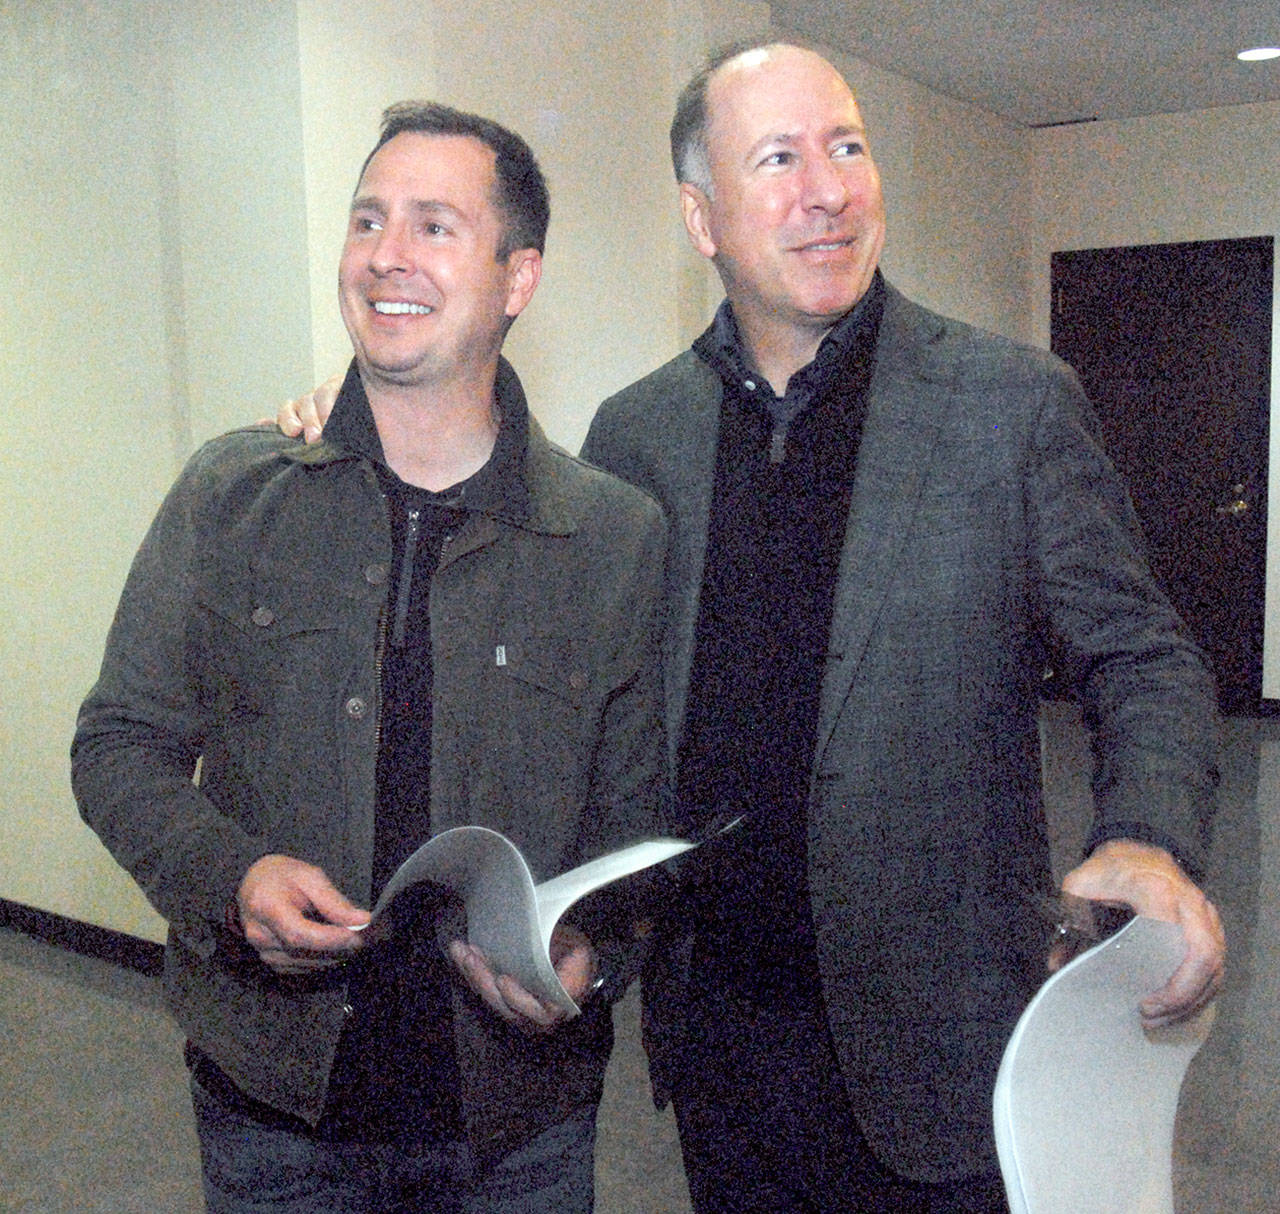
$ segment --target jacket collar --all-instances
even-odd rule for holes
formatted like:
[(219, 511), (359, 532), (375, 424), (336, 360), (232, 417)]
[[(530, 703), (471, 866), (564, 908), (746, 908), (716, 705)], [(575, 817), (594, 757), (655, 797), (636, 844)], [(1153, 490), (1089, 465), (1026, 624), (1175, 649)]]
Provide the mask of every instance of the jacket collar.
[[(494, 395), (501, 420), (498, 438), (490, 461), (463, 485), (472, 490), (459, 504), (461, 508), (531, 530), (555, 534), (570, 534), (578, 529), (578, 518), (560, 490), (556, 467), (556, 451), (528, 409), (526, 397), (516, 372), (504, 358), (499, 359)], [(307, 466), (322, 467), (348, 460), (363, 460), (386, 466), (382, 445), (357, 365), (353, 359), (319, 443), (292, 447), (285, 456)]]

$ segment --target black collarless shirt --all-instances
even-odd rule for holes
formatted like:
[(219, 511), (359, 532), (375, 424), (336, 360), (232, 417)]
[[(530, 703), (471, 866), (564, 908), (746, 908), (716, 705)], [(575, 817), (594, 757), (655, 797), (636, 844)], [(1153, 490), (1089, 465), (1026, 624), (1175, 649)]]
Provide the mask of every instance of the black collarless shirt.
[(698, 932), (698, 963), (710, 970), (709, 980), (765, 1002), (817, 988), (806, 880), (806, 807), (815, 748), (819, 697), (827, 660), (833, 601), (884, 294), (878, 274), (866, 297), (825, 336), (813, 361), (794, 375), (780, 398), (756, 371), (743, 347), (727, 301), (693, 349), (719, 373), (724, 385), (693, 665), (677, 770), (678, 803), (693, 825), (746, 814), (744, 824), (714, 844), (695, 871), (692, 910)]
[[(439, 493), (407, 484), (388, 468), (362, 386), (353, 369), (342, 392), (348, 406), (337, 439), (372, 457), (387, 506), (393, 552), (382, 649), (380, 734), (372, 886), (374, 900), (402, 861), (431, 836), (430, 803), (433, 661), (430, 626), (430, 590), (445, 544), (473, 511), (523, 513), (527, 494), (523, 473), (529, 419), (522, 401), (503, 396), (498, 436), (488, 462), (469, 478)], [(461, 1138), (460, 1082), (454, 1047), (451, 998), (452, 970), (435, 929), (442, 903), (429, 887), (414, 887), (391, 905), (392, 938), (367, 950), (349, 966), (348, 1005), (353, 1009), (334, 1063), (326, 1109), (318, 1131), (324, 1137), (421, 1140)]]
[[(386, 504), (392, 542), (389, 587), (382, 641), (380, 743), (378, 756), (372, 892), (374, 899), (402, 861), (429, 837), (433, 668), (430, 626), (430, 588), (446, 541), (473, 510), (523, 518), (529, 510), (524, 474), (529, 422), (522, 394), (504, 390), (507, 372), (500, 368), (497, 392), (501, 426), (488, 462), (468, 479), (439, 494), (407, 484), (386, 466), (382, 447), (364, 389), (353, 362), (325, 430), (325, 439), (372, 461)], [(324, 1112), (316, 1128), (241, 1093), (210, 1057), (189, 1046), (188, 1055), (199, 1079), (225, 1102), (263, 1123), (327, 1140), (432, 1142), (459, 1140), (463, 1133), (452, 1019), (451, 986), (455, 979), (435, 926), (442, 904), (429, 888), (414, 886), (387, 908), (392, 928), (389, 938), (363, 949), (343, 970), (350, 1014), (334, 1060)]]

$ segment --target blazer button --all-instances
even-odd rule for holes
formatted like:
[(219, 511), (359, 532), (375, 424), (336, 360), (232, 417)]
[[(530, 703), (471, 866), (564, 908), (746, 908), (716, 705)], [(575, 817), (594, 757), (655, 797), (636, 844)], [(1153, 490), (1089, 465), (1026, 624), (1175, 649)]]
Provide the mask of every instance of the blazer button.
[(265, 628), (273, 624), (276, 618), (272, 610), (264, 606), (260, 606), (254, 610), (251, 617), (253, 622), (256, 626)]
[(367, 705), (365, 700), (361, 697), (357, 696), (353, 696), (345, 703), (345, 710), (348, 716), (354, 719), (361, 719), (367, 714)]
[(387, 581), (387, 569), (386, 565), (379, 563), (373, 563), (365, 567), (364, 574), (364, 578), (369, 585), (376, 586), (381, 585)]

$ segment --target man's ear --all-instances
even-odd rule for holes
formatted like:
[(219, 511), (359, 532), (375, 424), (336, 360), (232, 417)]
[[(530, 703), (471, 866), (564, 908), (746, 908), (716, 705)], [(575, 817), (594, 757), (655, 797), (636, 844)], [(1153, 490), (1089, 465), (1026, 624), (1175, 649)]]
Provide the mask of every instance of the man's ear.
[(680, 184), (680, 203), (686, 231), (693, 246), (700, 254), (709, 259), (714, 258), (718, 247), (712, 237), (709, 218), (710, 200), (702, 190), (693, 184), (686, 182)]
[(509, 255), (507, 261), (508, 283), (508, 296), (505, 309), (505, 315), (514, 320), (530, 301), (540, 280), (542, 264), (541, 254), (534, 248), (516, 249)]

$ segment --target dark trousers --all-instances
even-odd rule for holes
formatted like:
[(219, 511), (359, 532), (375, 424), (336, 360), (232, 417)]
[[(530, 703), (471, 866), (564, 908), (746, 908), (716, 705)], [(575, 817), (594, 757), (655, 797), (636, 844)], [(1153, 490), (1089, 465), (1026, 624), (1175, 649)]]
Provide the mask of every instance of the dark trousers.
[(808, 1009), (788, 1004), (784, 1014), (718, 991), (713, 1005), (690, 1019), (697, 1038), (685, 1078), (674, 1093), (675, 1112), (693, 1207), (697, 1214), (1009, 1214), (998, 1171), (939, 1185), (915, 1183), (885, 1168), (870, 1151), (852, 1114), (817, 998)]
[(268, 1124), (229, 1105), (192, 1076), (191, 1086), (202, 1159), (204, 1189), (209, 1214), (429, 1214), (589, 1214), (593, 1207), (595, 1110), (590, 1108), (549, 1129), (483, 1172), (464, 1143), (328, 1142), (279, 1125)]

